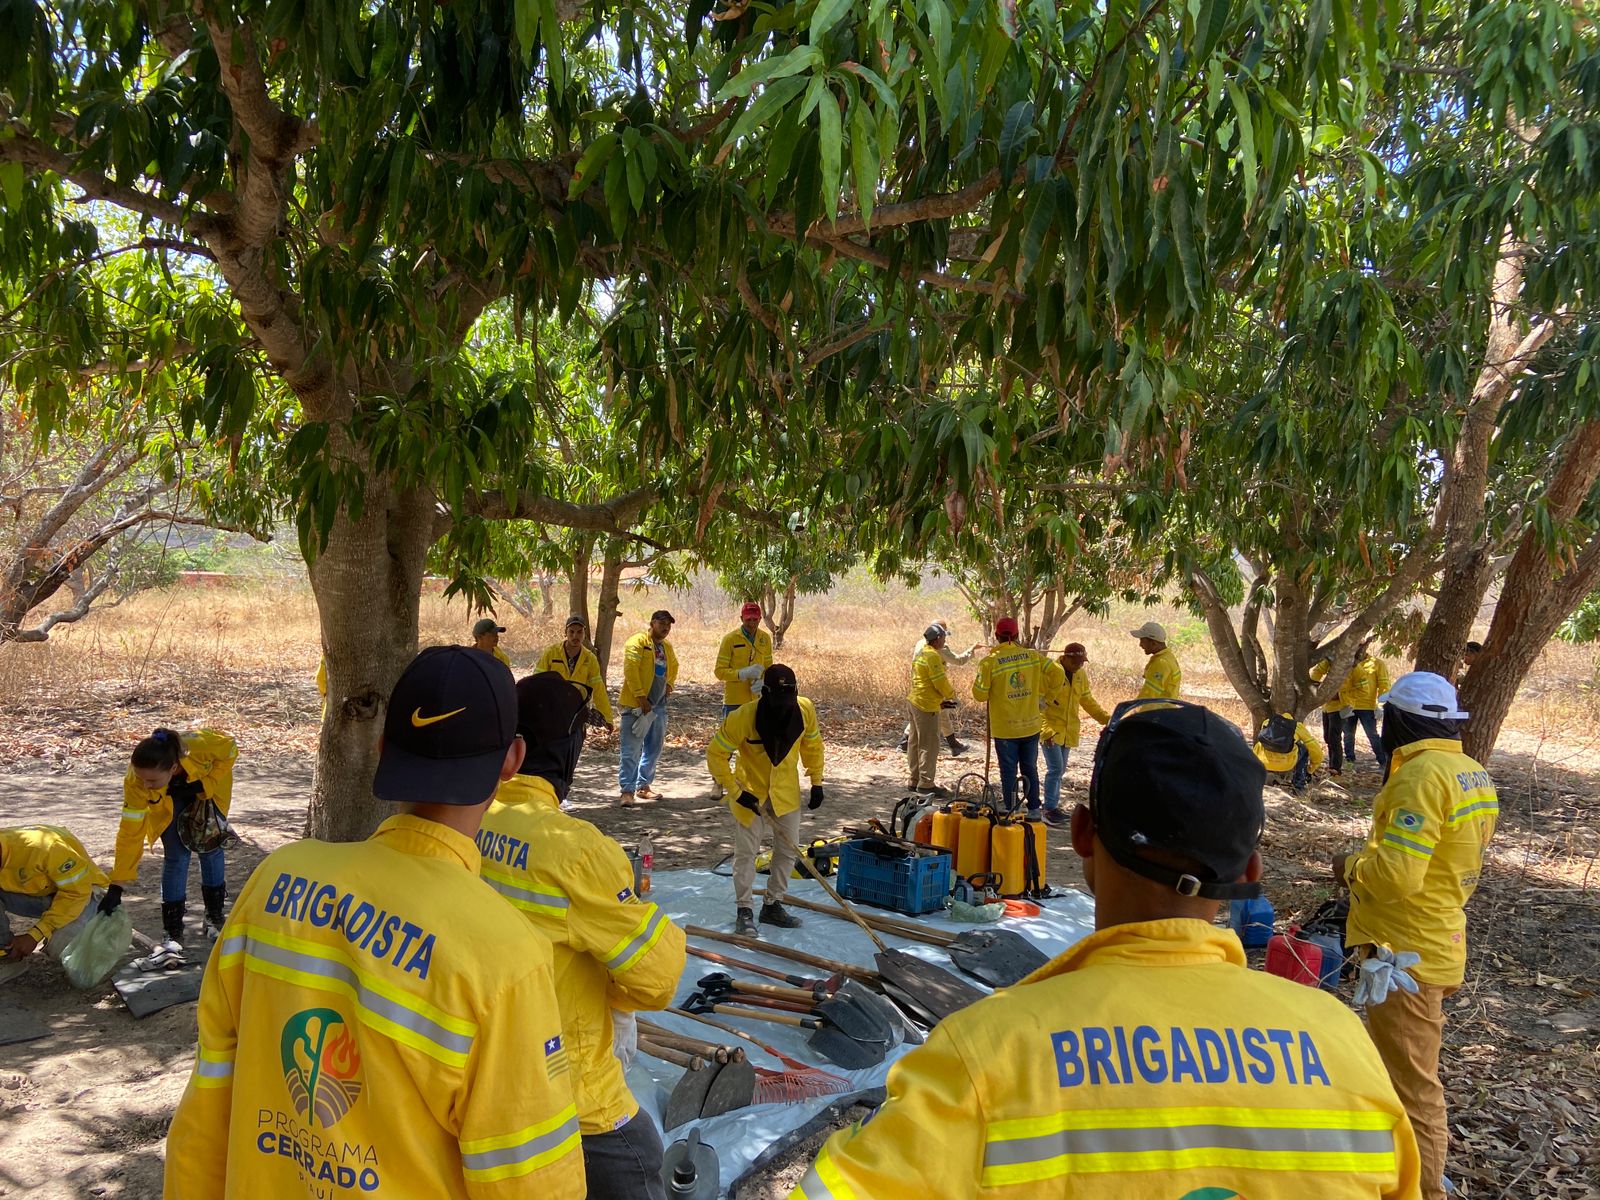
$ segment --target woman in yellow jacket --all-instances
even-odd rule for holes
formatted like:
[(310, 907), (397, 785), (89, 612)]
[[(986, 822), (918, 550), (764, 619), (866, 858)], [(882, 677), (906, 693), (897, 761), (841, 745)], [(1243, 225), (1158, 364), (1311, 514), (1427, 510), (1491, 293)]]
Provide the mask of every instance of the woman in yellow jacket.
[(1380, 772), (1387, 772), (1388, 754), (1377, 728), (1377, 711), (1380, 696), (1390, 691), (1390, 675), (1384, 661), (1371, 655), (1369, 641), (1361, 647), (1360, 656), (1341, 687), (1340, 697), (1353, 714), (1344, 727), (1344, 755), (1353, 766), (1355, 759), (1355, 734), (1358, 724), (1364, 731)]
[[(117, 837), (111, 884), (99, 908), (108, 912), (119, 906), (124, 886), (135, 881), (145, 848), (160, 839), (164, 850), (161, 890), (163, 927), (168, 938), (158, 953), (175, 958), (181, 957), (190, 850), (178, 835), (182, 819), (192, 804), (211, 802), (225, 815), (230, 807), (237, 747), (233, 738), (221, 731), (204, 729), (184, 734), (161, 727), (135, 745), (124, 784), (124, 802)], [(224, 849), (220, 847), (199, 854), (206, 937), (215, 941), (222, 929), (226, 896)]]
[(794, 671), (785, 665), (775, 664), (764, 672), (761, 697), (728, 715), (707, 749), (707, 765), (724, 792), (735, 821), (733, 879), (735, 888), (737, 932), (758, 935), (753, 901), (757, 854), (768, 824), (775, 832), (761, 922), (785, 928), (797, 927), (802, 923), (782, 906), (800, 837), (799, 767), (803, 763), (811, 782), (807, 809), (816, 810), (823, 802), (824, 750), (812, 701), (799, 696)]
[(1043, 784), (1044, 820), (1053, 825), (1066, 823), (1067, 817), (1059, 808), (1062, 782), (1072, 749), (1080, 743), (1080, 710), (1087, 713), (1102, 725), (1109, 723), (1110, 715), (1093, 696), (1086, 666), (1087, 662), (1086, 647), (1074, 641), (1064, 648), (1060, 661), (1066, 677), (1066, 685), (1044, 705), (1041, 750), (1047, 768)]

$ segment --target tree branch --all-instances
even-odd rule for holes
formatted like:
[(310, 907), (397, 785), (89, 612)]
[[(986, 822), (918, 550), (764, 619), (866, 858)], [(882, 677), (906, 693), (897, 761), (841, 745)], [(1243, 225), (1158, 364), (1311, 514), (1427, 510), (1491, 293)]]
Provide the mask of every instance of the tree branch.
[(116, 183), (95, 172), (78, 168), (67, 155), (39, 140), (26, 125), (6, 114), (4, 126), (10, 136), (0, 139), (0, 162), (18, 163), (35, 171), (50, 171), (78, 187), (91, 199), (101, 200), (162, 222), (176, 229), (186, 229), (203, 236), (202, 230), (210, 228), (211, 217), (187, 213), (179, 206), (131, 187)]

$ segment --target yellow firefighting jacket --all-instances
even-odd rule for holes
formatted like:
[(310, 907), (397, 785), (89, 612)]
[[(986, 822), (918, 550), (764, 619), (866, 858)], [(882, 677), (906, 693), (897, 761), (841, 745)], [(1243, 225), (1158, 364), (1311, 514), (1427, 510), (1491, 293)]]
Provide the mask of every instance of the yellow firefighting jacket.
[[(142, 785), (130, 766), (124, 780), (124, 802), (116, 839), (114, 865), (110, 878), (112, 883), (125, 886), (136, 881), (138, 868), (146, 845), (153, 845), (172, 821), (173, 803), (167, 789), (153, 790)], [(179, 735), (182, 751), (180, 765), (188, 778), (201, 784), (204, 795), (213, 801), (225, 815), (229, 810), (237, 748), (234, 738), (220, 731), (203, 729)]]
[(535, 668), (535, 673), (553, 671), (591, 691), (591, 701), (594, 707), (608, 723), (615, 724), (615, 717), (596, 655), (586, 647), (580, 646), (576, 667), (569, 669), (564, 643), (556, 643), (544, 651)]
[(1308, 769), (1314, 772), (1324, 760), (1324, 749), (1302, 722), (1297, 722), (1295, 730), (1295, 746), (1284, 752), (1275, 752), (1263, 746), (1259, 740), (1254, 743), (1253, 749), (1256, 756), (1270, 772), (1291, 772), (1294, 768), (1298, 753), (1297, 746), (1303, 746), (1307, 749), (1309, 758)]
[(970, 692), (975, 700), (988, 702), (990, 731), (994, 738), (1025, 738), (1041, 732), (1043, 721), (1041, 706), (1053, 702), (1066, 683), (1064, 668), (1045, 654), (1012, 642), (996, 646), (981, 661)]
[(924, 712), (935, 712), (940, 709), (942, 701), (955, 698), (955, 692), (948, 679), (945, 663), (939, 652), (924, 644), (913, 659), (911, 686), (907, 699), (912, 706)]
[(1136, 699), (1176, 699), (1180, 697), (1181, 685), (1181, 669), (1175, 655), (1170, 648), (1165, 647), (1149, 657), (1143, 676), (1143, 685), (1137, 694)]
[(72, 923), (82, 912), (90, 899), (94, 887), (107, 885), (107, 877), (72, 833), (58, 826), (41, 825), (0, 830), (0, 890), (32, 896), (54, 896), (52, 904), (27, 933), (41, 942)]
[(1044, 705), (1043, 715), (1046, 740), (1068, 748), (1078, 747), (1080, 740), (1080, 710), (1087, 713), (1103, 725), (1109, 723), (1110, 715), (1093, 696), (1087, 668), (1079, 668), (1066, 682), (1056, 696)]
[[(655, 644), (647, 630), (631, 637), (624, 646), (623, 679), (617, 705), (620, 709), (637, 708), (642, 700), (648, 699), (655, 676)], [(678, 672), (678, 660), (670, 641), (663, 641), (666, 675), (666, 684), (669, 689), (674, 686)]]
[(758, 627), (753, 644), (746, 636), (742, 626), (725, 635), (720, 645), (715, 668), (715, 677), (724, 682), (724, 705), (742, 705), (757, 698), (749, 683), (738, 676), (740, 670), (753, 664), (759, 664), (764, 668), (773, 665), (774, 653), (771, 636), (766, 629)]
[(1383, 943), (1396, 951), (1415, 951), (1422, 961), (1409, 972), (1423, 982), (1448, 986), (1462, 983), (1466, 959), (1464, 907), (1479, 883), (1484, 851), (1494, 833), (1499, 810), (1497, 795), (1488, 771), (1462, 752), (1458, 739), (1424, 739), (1394, 750), (1387, 782), (1375, 798), (1374, 824), (1364, 847), (1345, 866), (1352, 901), (1346, 930), (1349, 944)]
[[(754, 729), (758, 701), (744, 705), (726, 717), (707, 749), (707, 763), (711, 774), (724, 791), (724, 800), (740, 824), (748, 826), (755, 815), (735, 800), (744, 790), (769, 803), (779, 817), (800, 807), (799, 767), (803, 763), (812, 785), (822, 785), (824, 772), (824, 748), (813, 703), (806, 697), (798, 698), (805, 730), (780, 763), (772, 764)], [(729, 762), (737, 754), (736, 767)]]
[[(1340, 689), (1320, 708), (1323, 713), (1337, 713), (1346, 705), (1342, 695), (1343, 684)], [(1320, 683), (1325, 680), (1331, 667), (1331, 662), (1326, 659), (1310, 668), (1309, 676), (1312, 681)]]
[(644, 902), (633, 893), (633, 869), (623, 849), (593, 825), (560, 812), (558, 796), (544, 778), (519, 775), (501, 785), (478, 836), (482, 879), (530, 918), (533, 928), (551, 941), (563, 1036), (574, 1069), (573, 1089), (583, 1135), (610, 1133), (639, 1111), (613, 1051), (613, 1011), (657, 1010), (670, 1005), (686, 961), (685, 935), (654, 903)]
[(1387, 667), (1382, 660), (1368, 656), (1356, 663), (1340, 688), (1340, 697), (1344, 705), (1356, 710), (1376, 710), (1378, 703), (1378, 697), (1389, 690), (1391, 683)]
[(1249, 969), (1236, 936), (1197, 920), (1172, 919), (1102, 929), (1014, 986), (944, 1019), (923, 1045), (890, 1068), (887, 1102), (868, 1124), (832, 1137), (790, 1200), (1058, 1200), (1150, 1198), (1285, 1200), (1420, 1197), (1415, 1136), (1374, 1047), (1357, 1018), (1333, 996)]
[(503, 649), (497, 644), (492, 650), (493, 657), (509, 668), (513, 667), (509, 657)]
[(478, 878), (480, 855), (472, 840), (435, 822), (403, 814), (390, 818), (363, 844), (298, 841), (269, 854), (247, 882), (212, 952), (199, 997), (197, 1062), (168, 1134), (166, 1200), (244, 1200), (376, 1195), (404, 1198), (580, 1198), (587, 1193), (570, 1069), (555, 993), (550, 943)]

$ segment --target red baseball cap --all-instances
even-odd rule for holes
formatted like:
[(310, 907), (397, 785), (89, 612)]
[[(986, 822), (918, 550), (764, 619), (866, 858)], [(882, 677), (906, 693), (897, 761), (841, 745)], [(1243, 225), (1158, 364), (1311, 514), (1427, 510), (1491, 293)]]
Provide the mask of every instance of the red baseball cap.
[(1019, 633), (1019, 627), (1017, 621), (1010, 617), (1002, 617), (995, 623), (995, 637), (1002, 639), (1015, 639)]
[(761, 607), (758, 603), (751, 601), (743, 604), (740, 611), (741, 620), (761, 617), (762, 613)]

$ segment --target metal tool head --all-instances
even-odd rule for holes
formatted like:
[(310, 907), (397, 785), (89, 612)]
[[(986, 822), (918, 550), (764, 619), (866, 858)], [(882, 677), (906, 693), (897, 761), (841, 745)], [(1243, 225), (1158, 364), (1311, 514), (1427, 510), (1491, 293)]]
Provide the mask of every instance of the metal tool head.
[(756, 1074), (752, 1065), (742, 1059), (719, 1065), (701, 1108), (700, 1116), (710, 1117), (748, 1106), (753, 1102), (756, 1079)]
[(1011, 987), (1049, 961), (1049, 957), (1018, 933), (1011, 930), (968, 930), (958, 935), (947, 951), (957, 967), (993, 988)]

